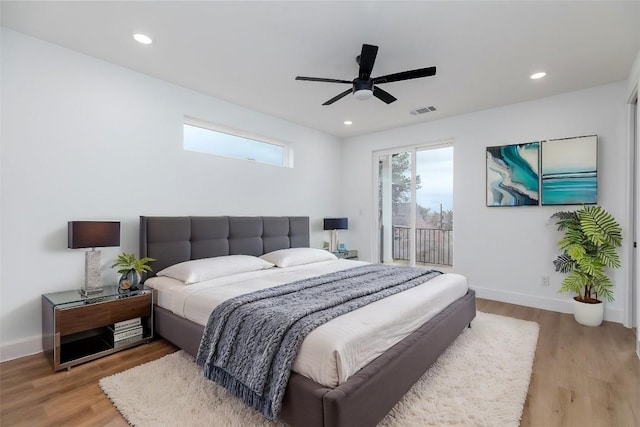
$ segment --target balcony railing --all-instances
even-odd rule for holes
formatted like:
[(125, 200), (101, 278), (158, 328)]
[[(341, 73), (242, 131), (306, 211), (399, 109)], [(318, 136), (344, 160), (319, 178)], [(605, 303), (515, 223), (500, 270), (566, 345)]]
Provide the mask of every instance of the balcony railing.
[[(452, 265), (453, 248), (452, 230), (416, 228), (416, 262), (420, 263), (440, 265)], [(410, 260), (410, 228), (405, 226), (393, 226), (393, 260)]]

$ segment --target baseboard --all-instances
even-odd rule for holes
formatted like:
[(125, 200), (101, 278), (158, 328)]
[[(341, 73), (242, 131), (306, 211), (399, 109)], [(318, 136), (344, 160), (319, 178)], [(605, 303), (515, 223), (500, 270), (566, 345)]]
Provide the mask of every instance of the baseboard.
[[(476, 296), (480, 298), (492, 300), (535, 308), (564, 313), (572, 314), (573, 311), (570, 300), (566, 300), (547, 298), (506, 291), (487, 288), (471, 286), (476, 292)], [(620, 323), (623, 323), (623, 313), (622, 309), (609, 307), (605, 304), (604, 320)]]
[(637, 335), (636, 346), (636, 354), (640, 360), (640, 336)]
[(35, 336), (7, 343), (0, 346), (0, 362), (3, 362), (43, 352), (42, 343), (42, 336)]

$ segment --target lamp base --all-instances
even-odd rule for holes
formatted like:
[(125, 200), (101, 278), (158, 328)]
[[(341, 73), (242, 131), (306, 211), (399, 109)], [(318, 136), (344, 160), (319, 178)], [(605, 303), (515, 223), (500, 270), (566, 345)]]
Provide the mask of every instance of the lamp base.
[(85, 252), (85, 285), (83, 289), (81, 289), (81, 294), (85, 296), (88, 295), (93, 295), (102, 292), (101, 276), (100, 268), (101, 260), (100, 262), (101, 252), (93, 250)]
[(339, 243), (338, 236), (338, 231), (334, 229), (335, 230), (331, 230), (331, 235), (329, 247), (329, 251), (332, 252), (338, 252)]

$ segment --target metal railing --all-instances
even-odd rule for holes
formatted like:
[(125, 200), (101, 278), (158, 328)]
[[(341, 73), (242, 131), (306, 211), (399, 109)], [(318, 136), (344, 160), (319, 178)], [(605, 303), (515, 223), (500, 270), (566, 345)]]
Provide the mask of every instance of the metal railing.
[[(453, 248), (452, 230), (416, 228), (416, 262), (420, 263), (452, 266)], [(410, 260), (410, 228), (405, 226), (393, 226), (393, 260)]]

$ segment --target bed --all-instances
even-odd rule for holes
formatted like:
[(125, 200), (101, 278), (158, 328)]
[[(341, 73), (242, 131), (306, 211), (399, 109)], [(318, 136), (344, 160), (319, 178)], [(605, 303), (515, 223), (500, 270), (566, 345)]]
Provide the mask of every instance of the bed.
[[(329, 387), (296, 372), (292, 372), (285, 393), (279, 418), (293, 426), (375, 426), (470, 322), (475, 316), (475, 293), (468, 289), (465, 294), (448, 305), (428, 321), (335, 387)], [(237, 254), (258, 256), (280, 249), (309, 247), (309, 217), (150, 217), (142, 216), (140, 220), (140, 255), (158, 259), (152, 265), (155, 272), (183, 261)], [(198, 350), (204, 328), (201, 324), (191, 321), (156, 303), (154, 307), (155, 333), (195, 356)]]

